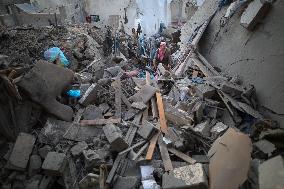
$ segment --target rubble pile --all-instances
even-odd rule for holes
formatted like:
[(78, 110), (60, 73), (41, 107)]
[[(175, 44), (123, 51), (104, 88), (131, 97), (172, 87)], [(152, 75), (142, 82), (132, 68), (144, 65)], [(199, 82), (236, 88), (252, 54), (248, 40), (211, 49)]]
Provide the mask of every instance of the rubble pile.
[[(27, 188), (31, 189), (68, 188), (66, 189), (111, 188), (129, 189), (138, 188), (150, 189), (199, 188), (223, 189), (238, 188), (270, 188), (271, 184), (277, 183), (279, 187), (283, 186), (283, 159), (281, 155), (283, 151), (283, 130), (274, 122), (266, 118), (258, 109), (254, 86), (243, 86), (237, 78), (231, 78), (215, 70), (191, 43), (187, 55), (175, 62), (171, 70), (167, 70), (160, 64), (157, 69), (157, 75), (153, 75), (150, 70), (142, 66), (142, 74), (138, 74), (132, 59), (108, 56), (103, 56), (101, 35), (83, 26), (64, 29), (48, 28), (40, 30), (30, 28), (1, 31), (0, 51), (1, 55), (0, 85), (2, 93), (0, 95), (0, 132), (4, 137), (0, 142), (1, 164), (0, 184), (3, 189)], [(44, 50), (51, 46), (62, 46), (66, 55), (73, 64), (69, 69), (42, 60)], [(80, 91), (80, 97), (69, 96), (65, 93), (71, 89)], [(203, 32), (198, 31), (192, 41), (197, 44)], [(22, 42), (27, 45), (16, 47), (22, 37), (27, 36)], [(28, 30), (33, 30), (31, 34), (24, 33)], [(37, 52), (30, 49), (37, 47)], [(199, 29), (204, 31), (206, 26)]]

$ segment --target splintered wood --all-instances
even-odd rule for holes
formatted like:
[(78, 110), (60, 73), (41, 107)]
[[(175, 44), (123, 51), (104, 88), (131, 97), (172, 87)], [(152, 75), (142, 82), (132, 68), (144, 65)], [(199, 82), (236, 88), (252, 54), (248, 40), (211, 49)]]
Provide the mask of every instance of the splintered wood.
[(166, 134), (168, 130), (168, 129), (165, 116), (164, 107), (161, 94), (162, 93), (158, 92), (156, 93), (157, 103), (159, 114), (160, 128), (162, 132)]
[(160, 131), (157, 133), (151, 138), (149, 147), (147, 152), (146, 157), (145, 159), (148, 160), (152, 160), (152, 158), (157, 142), (159, 137), (161, 133)]

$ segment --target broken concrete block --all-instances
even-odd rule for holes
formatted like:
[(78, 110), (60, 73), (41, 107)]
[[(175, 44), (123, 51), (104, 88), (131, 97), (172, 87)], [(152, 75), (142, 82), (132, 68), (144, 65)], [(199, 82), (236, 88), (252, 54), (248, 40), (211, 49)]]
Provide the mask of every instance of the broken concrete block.
[(254, 144), (255, 147), (261, 151), (266, 154), (268, 154), (269, 157), (276, 149), (275, 145), (267, 140), (263, 139), (263, 140), (258, 141), (255, 143)]
[(128, 189), (133, 189), (137, 188), (139, 181), (138, 177), (133, 176), (129, 176), (125, 177), (118, 176), (118, 177), (115, 182), (113, 186), (113, 189), (123, 189), (121, 188)]
[(75, 157), (79, 156), (84, 150), (88, 148), (88, 144), (84, 141), (77, 143), (76, 145), (72, 147), (70, 151), (71, 151), (71, 154)]
[(199, 97), (206, 98), (210, 98), (214, 96), (216, 91), (215, 88), (205, 84), (199, 84), (195, 86), (194, 85), (194, 89), (196, 93)]
[(142, 102), (133, 102), (131, 105), (132, 108), (136, 109), (141, 110), (141, 111), (146, 109), (148, 107)]
[(39, 149), (38, 152), (41, 158), (44, 159), (45, 159), (48, 153), (52, 151), (52, 147), (48, 145), (45, 145), (45, 146)]
[(54, 115), (60, 119), (67, 121), (71, 121), (73, 116), (73, 111), (71, 107), (59, 103), (56, 99), (71, 83), (75, 74), (71, 70), (43, 61), (38, 61), (32, 69), (18, 82), (18, 86), (22, 88), (29, 96), (32, 100), (44, 107), (45, 110)]
[(151, 137), (158, 131), (158, 128), (154, 125), (151, 123), (147, 121), (144, 121), (137, 132), (139, 135), (145, 139), (149, 139)]
[(79, 183), (80, 189), (98, 188), (100, 188), (99, 181), (100, 176), (96, 174), (90, 173), (82, 179)]
[(199, 133), (206, 137), (209, 137), (210, 135), (210, 127), (209, 120), (207, 120), (203, 122), (196, 125), (193, 129), (194, 131)]
[(85, 164), (86, 169), (97, 167), (98, 167), (102, 164), (106, 163), (106, 160), (109, 156), (109, 152), (104, 149), (99, 149), (97, 150), (84, 150), (83, 152)]
[(8, 165), (7, 163), (7, 168), (15, 170), (23, 171), (26, 169), (30, 156), (30, 155), (32, 152), (36, 138), (32, 135), (24, 133), (20, 133), (18, 136), (12, 152), (9, 158)]
[(105, 126), (104, 125), (103, 130), (105, 134), (107, 139), (111, 145), (111, 147), (114, 151), (119, 152), (120, 152), (128, 148), (129, 147), (125, 140), (123, 138), (120, 129), (116, 126), (112, 124), (109, 124)]
[(206, 175), (203, 169), (202, 164), (198, 163), (197, 163), (193, 165), (190, 165), (174, 169), (174, 170), (164, 174), (163, 176), (162, 183), (162, 188), (165, 189), (189, 189), (204, 188), (204, 189), (208, 188), (208, 185)]
[(180, 109), (178, 109), (173, 106), (169, 104), (165, 104), (164, 110), (165, 112), (165, 116), (167, 120), (171, 122), (177, 126), (191, 125), (193, 121), (193, 117), (186, 112)]
[(242, 15), (241, 18), (240, 22), (242, 26), (250, 30), (253, 30), (256, 25), (261, 21), (268, 11), (270, 7), (270, 3), (266, 2), (262, 3), (261, 0), (253, 0), (248, 6)]
[(261, 164), (260, 165), (258, 170), (259, 174), (259, 189), (277, 189), (284, 188), (283, 176), (284, 174), (284, 160), (282, 156), (280, 155), (277, 156), (272, 158), (268, 160)]
[(144, 85), (138, 92), (129, 98), (130, 101), (137, 102), (141, 102), (141, 101), (146, 104), (153, 96), (157, 91), (157, 89), (156, 88), (149, 85)]
[(40, 171), (42, 165), (42, 161), (40, 156), (38, 155), (33, 155), (30, 157), (29, 164), (29, 176), (32, 176)]
[(88, 89), (86, 92), (79, 101), (79, 103), (83, 105), (83, 106), (87, 106), (96, 100), (98, 92), (98, 91), (100, 88), (100, 86), (96, 84), (92, 84)]
[(218, 122), (212, 127), (211, 132), (213, 136), (217, 136), (228, 128), (229, 127), (221, 122)]
[(62, 176), (62, 175), (67, 163), (66, 155), (64, 153), (50, 152), (49, 152), (44, 161), (42, 165), (42, 169), (44, 170), (47, 175), (54, 176)]

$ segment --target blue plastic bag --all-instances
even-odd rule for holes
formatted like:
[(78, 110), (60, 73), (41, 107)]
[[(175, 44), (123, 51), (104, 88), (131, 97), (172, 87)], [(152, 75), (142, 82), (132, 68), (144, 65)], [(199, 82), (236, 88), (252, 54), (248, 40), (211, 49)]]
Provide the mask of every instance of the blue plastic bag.
[(67, 93), (68, 96), (75, 98), (79, 98), (81, 95), (81, 91), (79, 90), (69, 90)]
[(56, 47), (53, 47), (49, 49), (44, 52), (44, 56), (46, 60), (50, 62), (54, 62), (58, 57), (59, 59), (61, 64), (65, 67), (67, 67), (69, 64), (69, 62), (62, 51), (61, 52), (60, 48)]

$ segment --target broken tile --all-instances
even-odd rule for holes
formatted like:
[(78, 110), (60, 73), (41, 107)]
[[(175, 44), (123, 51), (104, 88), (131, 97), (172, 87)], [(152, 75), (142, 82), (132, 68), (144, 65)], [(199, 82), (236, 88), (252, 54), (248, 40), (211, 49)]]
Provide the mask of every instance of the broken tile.
[(228, 128), (229, 127), (221, 122), (217, 122), (211, 129), (211, 132), (213, 136), (217, 136)]
[(44, 146), (38, 150), (39, 154), (43, 160), (44, 158), (45, 160), (45, 156), (46, 157), (48, 153), (52, 151), (52, 147), (48, 145), (46, 145)]
[(206, 175), (203, 169), (202, 164), (198, 163), (195, 164), (177, 168), (170, 172), (163, 175), (162, 184), (162, 188), (165, 189), (189, 189), (202, 188), (206, 188), (208, 187)]
[(67, 163), (66, 155), (64, 153), (50, 152), (49, 152), (46, 157), (42, 165), (42, 169), (44, 170), (47, 175), (54, 176), (62, 176), (64, 170)]
[(7, 168), (16, 170), (23, 171), (26, 169), (27, 165), (35, 143), (36, 138), (32, 135), (24, 133), (20, 133), (17, 138), (16, 142), (14, 145), (14, 147), (8, 161)]

